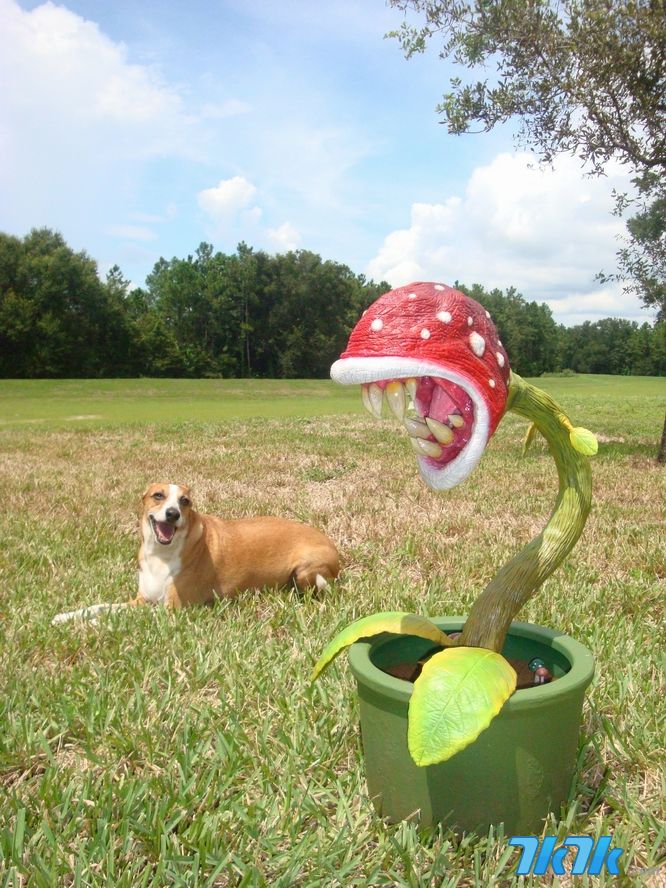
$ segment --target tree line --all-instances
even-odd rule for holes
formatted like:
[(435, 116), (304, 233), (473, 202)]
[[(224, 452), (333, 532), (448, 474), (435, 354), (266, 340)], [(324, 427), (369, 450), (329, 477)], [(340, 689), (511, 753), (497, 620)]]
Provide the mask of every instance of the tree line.
[(538, 376), (544, 373), (569, 371), (598, 374), (666, 376), (666, 320), (653, 325), (647, 322), (639, 323), (619, 318), (607, 318), (594, 322), (587, 321), (571, 327), (555, 323), (549, 307), (545, 303), (528, 302), (513, 288), (503, 291), (496, 289), (488, 291), (477, 285), (470, 288), (457, 284), (459, 288), (480, 302), (490, 313), (511, 359), (512, 368), (522, 376)]
[[(21, 239), (0, 232), (0, 376), (4, 378), (214, 377), (324, 378), (345, 345), (350, 331), (364, 309), (391, 286), (353, 273), (348, 267), (303, 249), (273, 256), (240, 243), (233, 254), (216, 253), (210, 244), (202, 243), (192, 256), (158, 260), (142, 288), (132, 288), (116, 265), (102, 282), (95, 262), (84, 252), (74, 252), (59, 233), (37, 228)], [(517, 373), (526, 376), (569, 370), (584, 373), (666, 375), (666, 323), (648, 324), (610, 318), (569, 328), (556, 324), (547, 305), (528, 301), (512, 287), (505, 291), (455, 283), (489, 310)]]

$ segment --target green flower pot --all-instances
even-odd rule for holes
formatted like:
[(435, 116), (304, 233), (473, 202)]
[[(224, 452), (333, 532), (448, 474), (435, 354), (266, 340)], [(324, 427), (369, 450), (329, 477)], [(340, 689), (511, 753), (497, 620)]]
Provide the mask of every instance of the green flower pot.
[[(418, 768), (410, 757), (407, 746), (408, 705), (413, 685), (383, 672), (380, 667), (416, 659), (432, 647), (432, 643), (413, 636), (383, 636), (353, 645), (348, 657), (359, 688), (361, 729), (369, 793), (380, 815), (394, 823), (416, 815), (423, 826), (442, 823), (458, 831), (486, 833), (490, 825), (503, 823), (505, 835), (538, 834), (549, 811), (559, 813), (559, 807), (567, 798), (575, 766), (584, 694), (594, 675), (594, 662), (590, 651), (570, 637), (527, 623), (513, 622), (502, 652), (508, 659), (542, 659), (557, 681), (516, 692), (476, 741), (444, 763)], [(444, 631), (459, 631), (465, 623), (463, 616), (432, 620)]]

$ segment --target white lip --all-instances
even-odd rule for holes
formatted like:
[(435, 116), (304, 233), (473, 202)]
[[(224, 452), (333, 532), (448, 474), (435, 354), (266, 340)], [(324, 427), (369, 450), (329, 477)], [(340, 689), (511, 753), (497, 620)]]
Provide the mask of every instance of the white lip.
[(454, 370), (433, 362), (395, 356), (375, 357), (352, 357), (339, 359), (331, 366), (330, 375), (333, 380), (342, 384), (366, 384), (381, 380), (428, 376), (441, 378), (452, 382), (464, 390), (470, 398), (474, 406), (475, 416), (471, 437), (467, 445), (451, 462), (441, 469), (436, 469), (424, 457), (416, 457), (424, 482), (434, 489), (449, 489), (456, 486), (470, 474), (479, 462), (487, 444), (490, 424), (488, 408), (480, 390), (469, 378), (458, 373)]

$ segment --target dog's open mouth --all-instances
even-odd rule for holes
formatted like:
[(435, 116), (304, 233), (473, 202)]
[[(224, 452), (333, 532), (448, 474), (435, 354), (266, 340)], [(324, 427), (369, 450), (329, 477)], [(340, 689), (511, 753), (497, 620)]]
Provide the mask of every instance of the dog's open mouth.
[(149, 517), (155, 538), (160, 545), (169, 545), (172, 541), (175, 535), (177, 528), (172, 524), (168, 522), (158, 521), (151, 515)]

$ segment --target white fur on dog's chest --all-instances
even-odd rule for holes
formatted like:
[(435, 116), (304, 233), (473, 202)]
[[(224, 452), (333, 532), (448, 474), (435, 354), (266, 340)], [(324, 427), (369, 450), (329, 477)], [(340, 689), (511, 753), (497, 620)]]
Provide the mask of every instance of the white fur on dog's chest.
[(181, 571), (181, 560), (178, 552), (170, 553), (171, 557), (163, 557), (145, 552), (139, 573), (139, 592), (142, 598), (154, 604), (165, 604), (168, 587), (173, 578)]

